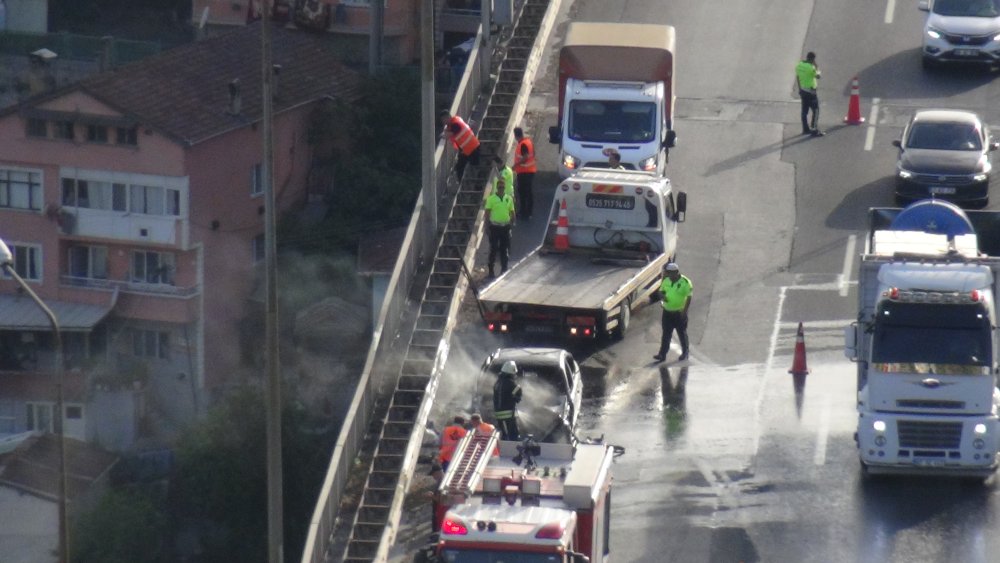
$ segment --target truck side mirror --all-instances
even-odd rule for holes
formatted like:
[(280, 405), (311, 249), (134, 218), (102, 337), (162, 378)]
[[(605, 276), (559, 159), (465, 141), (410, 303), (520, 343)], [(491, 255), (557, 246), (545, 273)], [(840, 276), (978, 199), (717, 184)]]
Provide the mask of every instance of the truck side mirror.
[(550, 126), (548, 130), (549, 138), (549, 142), (552, 144), (561, 144), (561, 127), (557, 126)]
[(919, 0), (917, 6), (920, 11), (929, 11), (930, 7), (930, 3), (929, 0)]
[(852, 361), (857, 361), (857, 323), (853, 323), (844, 328), (844, 334), (845, 346), (844, 351), (845, 356)]
[(676, 132), (673, 130), (667, 130), (666, 137), (662, 144), (663, 148), (673, 148), (676, 144)]
[(901, 140), (897, 139), (896, 139), (892, 141), (891, 142), (892, 146), (899, 148), (901, 148)]
[(684, 222), (686, 217), (686, 208), (687, 204), (686, 197), (686, 192), (679, 192), (677, 195), (676, 212), (674, 218), (677, 222)]

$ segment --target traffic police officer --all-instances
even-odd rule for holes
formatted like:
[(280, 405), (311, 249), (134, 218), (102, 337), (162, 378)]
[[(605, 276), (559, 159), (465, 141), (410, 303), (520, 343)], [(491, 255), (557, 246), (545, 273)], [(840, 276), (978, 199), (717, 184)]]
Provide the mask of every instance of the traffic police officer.
[(679, 266), (675, 263), (671, 262), (664, 266), (665, 275), (659, 290), (662, 297), (663, 314), (661, 320), (662, 331), (660, 348), (654, 359), (660, 362), (664, 360), (669, 349), (672, 333), (676, 330), (681, 346), (681, 354), (677, 360), (682, 361), (688, 359), (689, 349), (689, 342), (687, 333), (688, 313), (693, 288), (690, 279), (680, 274)]

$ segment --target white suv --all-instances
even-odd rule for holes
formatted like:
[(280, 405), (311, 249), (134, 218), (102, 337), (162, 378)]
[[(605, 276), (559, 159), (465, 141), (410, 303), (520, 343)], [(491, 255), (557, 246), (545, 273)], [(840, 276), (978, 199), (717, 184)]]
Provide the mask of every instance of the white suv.
[(928, 13), (924, 29), (922, 55), (923, 67), (928, 68), (936, 63), (951, 62), (964, 62), (993, 65), (1000, 64), (1000, 0), (919, 0), (917, 8)]

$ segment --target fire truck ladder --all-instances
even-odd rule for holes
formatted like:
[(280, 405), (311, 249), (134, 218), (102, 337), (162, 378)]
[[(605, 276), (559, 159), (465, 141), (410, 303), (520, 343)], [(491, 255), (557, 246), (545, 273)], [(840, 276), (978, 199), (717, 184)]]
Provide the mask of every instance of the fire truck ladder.
[[(451, 209), (443, 214), (447, 219), (422, 297), (413, 332), (406, 350), (401, 371), (390, 399), (383, 419), (376, 418), (368, 431), (378, 439), (373, 446), (364, 446), (357, 459), (370, 461), (357, 468), (364, 484), (356, 506), (340, 507), (342, 528), (333, 532), (334, 547), (327, 554), (327, 559), (345, 562), (370, 562), (376, 559), (384, 529), (388, 523), (398, 483), (403, 479), (404, 457), (425, 396), (432, 381), (432, 374), (440, 340), (448, 337), (449, 305), (458, 286), (464, 254), (473, 238), (482, 207), (490, 166), (486, 161), (481, 166), (467, 168), (457, 193), (453, 191)], [(506, 134), (534, 47), (536, 39), (553, 0), (523, 0), (510, 38), (494, 55), (494, 68), (499, 68), (493, 87), (482, 96), (474, 113), (483, 116), (477, 134), (481, 143), (484, 160), (505, 150)]]
[(498, 435), (496, 431), (487, 434), (476, 431), (470, 431), (459, 443), (456, 451), (460, 452), (460, 456), (453, 459), (444, 480), (443, 491), (450, 495), (462, 494), (467, 498), (472, 495), (487, 465), (493, 451), (497, 447)]

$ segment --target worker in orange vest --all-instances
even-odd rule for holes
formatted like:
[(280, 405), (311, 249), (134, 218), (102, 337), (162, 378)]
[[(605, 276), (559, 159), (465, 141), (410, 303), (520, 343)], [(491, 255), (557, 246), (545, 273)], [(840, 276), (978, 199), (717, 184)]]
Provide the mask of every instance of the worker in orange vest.
[(455, 416), (451, 425), (447, 426), (442, 432), (439, 453), (439, 460), (443, 469), (447, 470), (448, 465), (454, 454), (458, 442), (466, 435), (465, 420), (463, 416)]
[[(495, 426), (482, 420), (480, 413), (473, 413), (470, 417), (468, 428), (469, 432), (476, 432), (480, 434), (486, 434), (491, 435), (496, 431)], [(494, 457), (499, 456), (499, 450), (496, 446), (492, 454)]]
[(453, 146), (458, 153), (456, 163), (454, 167), (454, 172), (460, 183), (467, 163), (478, 166), (480, 161), (480, 142), (468, 124), (458, 116), (452, 116), (448, 110), (442, 110), (439, 114), (441, 124), (444, 129), (442, 135), (450, 140)]
[(519, 217), (524, 220), (531, 217), (533, 209), (533, 196), (532, 192), (533, 180), (537, 170), (534, 147), (531, 139), (525, 136), (522, 127), (515, 127), (514, 136), (517, 142), (517, 146), (515, 150), (513, 167), (517, 180), (517, 200), (519, 204)]

